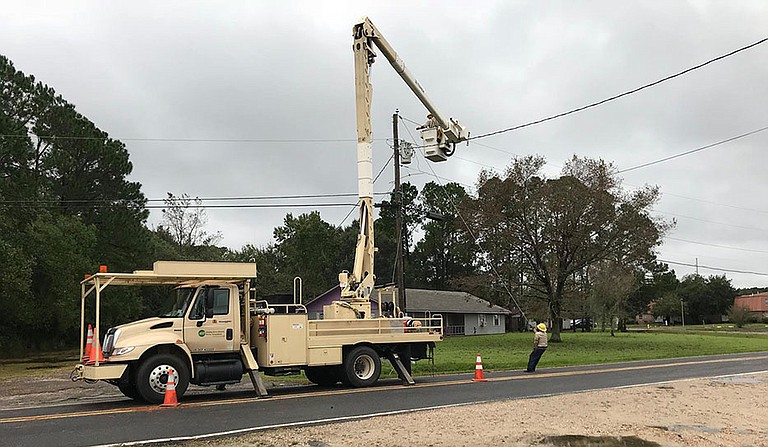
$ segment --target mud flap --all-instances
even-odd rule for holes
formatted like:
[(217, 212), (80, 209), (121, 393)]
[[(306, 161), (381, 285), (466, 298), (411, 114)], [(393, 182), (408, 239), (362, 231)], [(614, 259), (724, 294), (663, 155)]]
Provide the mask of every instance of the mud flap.
[(247, 345), (241, 344), (241, 354), (254, 389), (260, 398), (265, 398), (270, 397), (267, 392), (259, 373), (258, 364), (255, 359), (251, 350)]
[(392, 352), (387, 354), (388, 359), (397, 373), (402, 382), (403, 385), (414, 385), (415, 383), (412, 377), (406, 368), (403, 364), (398, 354)]

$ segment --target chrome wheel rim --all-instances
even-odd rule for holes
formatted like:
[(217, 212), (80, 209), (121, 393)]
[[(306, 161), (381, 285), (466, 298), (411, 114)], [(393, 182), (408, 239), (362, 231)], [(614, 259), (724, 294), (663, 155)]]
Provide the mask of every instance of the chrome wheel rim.
[[(158, 393), (163, 394), (165, 393), (168, 379), (172, 366), (167, 364), (162, 364), (155, 367), (150, 373), (148, 378), (151, 389)], [(175, 377), (177, 375), (174, 373)]]

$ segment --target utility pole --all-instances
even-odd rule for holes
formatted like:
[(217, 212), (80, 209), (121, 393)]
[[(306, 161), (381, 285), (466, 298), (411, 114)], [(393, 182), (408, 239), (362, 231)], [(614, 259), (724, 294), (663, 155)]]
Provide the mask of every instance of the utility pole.
[(407, 308), (406, 293), (404, 281), (403, 262), (403, 237), (402, 233), (403, 225), (403, 200), (400, 181), (400, 150), (398, 126), (399, 114), (397, 108), (393, 115), (394, 165), (395, 172), (394, 177), (394, 189), (393, 200), (396, 205), (396, 238), (397, 242), (396, 259), (396, 281), (398, 290), (399, 302), (402, 312), (405, 313)]
[(685, 326), (684, 313), (684, 302), (681, 298), (681, 320), (683, 328)]

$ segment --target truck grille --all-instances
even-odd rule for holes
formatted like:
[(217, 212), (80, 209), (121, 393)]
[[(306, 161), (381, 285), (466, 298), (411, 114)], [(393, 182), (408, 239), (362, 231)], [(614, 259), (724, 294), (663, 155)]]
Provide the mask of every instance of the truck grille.
[(115, 328), (110, 328), (106, 333), (102, 348), (103, 355), (108, 358), (114, 346), (114, 337), (116, 330)]

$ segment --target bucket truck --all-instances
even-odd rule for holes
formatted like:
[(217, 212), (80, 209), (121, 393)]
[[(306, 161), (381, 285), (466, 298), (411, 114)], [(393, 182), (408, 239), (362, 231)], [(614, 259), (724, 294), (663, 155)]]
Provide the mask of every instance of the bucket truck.
[[(175, 375), (176, 394), (181, 398), (190, 384), (206, 386), (237, 383), (248, 373), (257, 394), (267, 396), (259, 374), (280, 375), (304, 373), (309, 380), (319, 385), (328, 386), (341, 382), (354, 387), (370, 386), (379, 379), (382, 358), (388, 359), (404, 384), (412, 384), (411, 360), (432, 359), (435, 343), (443, 339), (443, 318), (439, 315), (417, 318), (404, 317), (398, 308), (394, 288), (379, 290), (377, 310), (372, 308), (370, 300), (374, 287), (373, 189), (370, 108), (371, 98), (370, 67), (375, 58), (374, 46), (378, 47), (402, 78), (435, 118), (436, 125), (422, 131), (427, 159), (443, 162), (452, 152), (455, 144), (467, 139), (468, 133), (459, 122), (440, 113), (388, 43), (368, 19), (364, 18), (353, 27), (357, 126), (358, 140), (357, 147), (360, 226), (352, 272), (339, 273), (340, 299), (324, 307), (323, 319), (310, 319), (301, 298), (301, 283), (294, 281), (294, 298), (292, 304), (279, 304), (257, 299), (252, 286), (256, 276), (256, 264), (165, 261), (155, 261), (152, 270), (141, 270), (130, 273), (110, 273), (104, 268), (81, 282), (81, 334), (85, 333), (87, 301), (95, 297), (95, 313), (92, 349), (86, 353), (81, 335), (81, 359), (89, 359), (77, 365), (73, 373), (73, 380), (103, 380), (115, 385), (128, 397), (151, 402), (162, 402), (170, 373)], [(100, 314), (102, 297), (106, 288), (116, 286), (170, 286), (172, 307), (154, 317), (110, 328), (101, 338)]]

